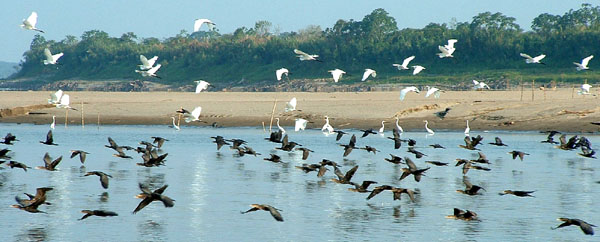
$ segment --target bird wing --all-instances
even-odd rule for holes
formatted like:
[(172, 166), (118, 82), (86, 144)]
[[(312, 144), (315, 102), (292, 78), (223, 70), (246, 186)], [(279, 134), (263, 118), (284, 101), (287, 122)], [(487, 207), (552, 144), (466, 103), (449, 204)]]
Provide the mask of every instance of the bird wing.
[(343, 180), (344, 176), (344, 175), (335, 165), (334, 167), (334, 174), (339, 178), (337, 179)]
[(47, 152), (46, 152), (43, 158), (45, 165), (46, 166), (50, 165), (52, 162), (51, 158)]
[(147, 64), (150, 68), (151, 67), (154, 65), (158, 58), (158, 56), (154, 56), (153, 58), (149, 59), (147, 59)]
[(410, 171), (414, 171), (418, 169), (417, 168), (413, 161), (410, 158), (406, 157), (405, 157), (405, 161), (410, 170)]
[(71, 150), (71, 154), (70, 158), (72, 158), (76, 156), (82, 152), (78, 150)]
[(36, 23), (37, 25), (37, 20), (38, 16), (36, 12), (32, 12), (29, 17), (28, 17), (26, 21), (31, 25), (31, 27), (35, 28)]
[(383, 191), (386, 190), (384, 186), (380, 186), (375, 188), (374, 188), (367, 198), (366, 199), (368, 200), (377, 195)]
[(473, 186), (471, 182), (470, 184), (470, 181), (465, 177), (463, 177), (463, 183), (465, 184), (466, 188), (466, 190), (468, 190), (472, 188)]
[(44, 55), (47, 61), (52, 62), (53, 58), (53, 57), (49, 49), (47, 48), (45, 48), (44, 51)]
[(201, 28), (202, 24), (211, 22), (210, 20), (206, 19), (196, 19), (194, 22), (194, 32), (200, 31), (198, 30)]
[(201, 113), (202, 109), (199, 105), (198, 107), (197, 107), (192, 111), (191, 115), (196, 119), (198, 119)]
[(62, 53), (60, 53), (53, 55), (52, 56), (52, 61), (54, 62), (58, 61), (58, 59), (62, 57), (64, 54), (65, 53), (60, 52)]
[(581, 63), (582, 66), (587, 66), (589, 62), (589, 61), (595, 56), (591, 55), (587, 57), (582, 60)]
[(442, 52), (439, 54), (442, 54), (442, 56), (447, 56), (451, 55), (449, 50), (447, 49), (443, 46), (438, 46), (438, 49)]
[(164, 206), (167, 207), (173, 207), (174, 205), (174, 200), (169, 197), (164, 195), (160, 195), (159, 198), (160, 201), (162, 201)]
[(458, 41), (455, 39), (450, 39), (446, 42), (448, 43), (445, 47), (449, 49), (453, 49), (454, 48), (454, 44)]
[(300, 50), (296, 49), (293, 50), (295, 54), (305, 56), (309, 56), (308, 54)]
[(434, 93), (440, 89), (434, 87), (432, 88), (430, 88), (427, 92), (425, 96), (426, 98), (433, 94)]
[(147, 196), (141, 201), (135, 209), (134, 208), (133, 214), (137, 213), (139, 211), (152, 202), (154, 200), (149, 196)]
[(155, 190), (154, 189), (154, 193), (161, 194), (165, 191), (168, 186), (169, 185), (165, 185), (160, 188)]
[(405, 97), (407, 93), (411, 91), (411, 89), (407, 87), (408, 88), (405, 88), (400, 91), (400, 95), (399, 98), (401, 101), (404, 100)]
[(402, 64), (402, 67), (407, 68), (408, 68), (408, 64), (415, 58), (415, 56), (411, 56), (405, 59), (404, 60)]
[(62, 156), (59, 157), (53, 161), (52, 162), (49, 166), (49, 168), (53, 169), (59, 164), (62, 159)]
[(156, 73), (161, 66), (161, 64), (159, 64), (155, 66), (148, 70), (147, 71), (148, 74), (152, 74), (151, 75)]
[(101, 173), (100, 176), (100, 180), (101, 184), (104, 189), (108, 189), (109, 184), (109, 180), (108, 175), (107, 175), (103, 173)]
[(289, 111), (293, 111), (296, 109), (297, 101), (297, 100), (294, 96), (290, 101), (286, 103), (285, 111), (287, 112)]
[(353, 134), (351, 138), (350, 137), (349, 145), (353, 147), (355, 146), (356, 142), (356, 136)]
[(284, 221), (282, 217), (282, 216), (277, 209), (271, 206), (267, 205), (264, 207), (266, 207), (275, 220), (282, 222)]
[(365, 81), (369, 76), (375, 77), (376, 76), (376, 72), (374, 70), (370, 69), (366, 69), (364, 73), (361, 81)]
[(520, 53), (520, 56), (527, 59), (534, 59), (529, 55), (524, 53)]
[(545, 58), (546, 55), (542, 54), (540, 55), (535, 57), (532, 59), (536, 62), (537, 62), (541, 61), (544, 57)]
[(63, 94), (60, 100), (60, 105), (63, 106), (69, 106), (70, 102), (70, 96), (68, 94), (64, 94), (64, 96)]
[(347, 172), (346, 173), (344, 177), (343, 178), (344, 181), (350, 181), (353, 176), (357, 170), (359, 166), (357, 165), (355, 166)]
[(418, 66), (411, 66), (414, 68), (413, 73), (413, 75), (415, 75), (419, 73), (424, 69), (425, 69), (424, 67), (420, 66), (416, 65)]

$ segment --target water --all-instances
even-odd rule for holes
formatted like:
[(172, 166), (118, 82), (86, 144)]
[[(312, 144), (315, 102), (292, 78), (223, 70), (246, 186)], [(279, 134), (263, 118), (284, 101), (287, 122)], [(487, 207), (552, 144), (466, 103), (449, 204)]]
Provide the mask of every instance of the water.
[[(424, 133), (405, 133), (403, 137), (417, 140), (417, 149), (429, 155), (417, 160), (403, 148), (393, 151), (393, 142), (378, 135), (358, 139), (358, 146), (371, 145), (383, 151), (376, 155), (355, 149), (346, 160), (342, 158), (343, 148), (336, 144), (334, 135), (327, 137), (318, 130), (308, 130), (300, 133), (290, 132), (290, 139), (314, 150), (307, 162), (301, 161), (301, 154), (273, 150), (276, 145), (262, 139), (268, 135), (258, 128), (231, 128), (221, 129), (188, 127), (175, 131), (164, 126), (102, 126), (99, 130), (94, 126), (65, 128), (59, 125), (54, 132), (56, 147), (39, 144), (48, 130), (48, 125), (2, 124), (1, 135), (11, 131), (20, 141), (12, 146), (0, 145), (14, 150), (13, 159), (33, 167), (43, 165), (42, 156), (48, 151), (52, 157), (65, 156), (56, 171), (8, 169), (0, 170), (0, 226), (3, 230), (3, 240), (89, 241), (326, 241), (370, 240), (375, 241), (499, 241), (572, 241), (593, 240), (575, 227), (550, 230), (559, 224), (558, 217), (575, 217), (600, 226), (599, 193), (598, 160), (579, 157), (576, 151), (564, 151), (539, 142), (546, 137), (536, 132), (471, 132), (485, 137), (482, 149), (492, 163), (490, 172), (472, 170), (467, 174), (471, 182), (486, 189), (479, 197), (455, 193), (456, 189), (463, 189), (461, 168), (453, 166), (455, 158), (476, 158), (477, 152), (461, 149), (463, 134), (455, 132), (439, 132), (427, 138)], [(415, 204), (402, 194), (402, 201), (393, 201), (391, 193), (385, 191), (367, 202), (367, 194), (346, 191), (349, 186), (329, 182), (333, 175), (330, 170), (322, 180), (314, 173), (306, 174), (293, 167), (302, 163), (316, 163), (324, 157), (342, 164), (344, 172), (356, 164), (360, 166), (352, 181), (373, 180), (386, 184), (419, 190)], [(149, 140), (152, 135), (168, 138), (162, 150), (169, 153), (165, 166), (149, 168), (134, 165), (142, 159), (133, 152), (127, 152), (134, 160), (112, 157), (113, 151), (104, 147), (110, 135), (119, 145), (137, 146), (138, 141)], [(418, 167), (427, 167), (425, 159), (452, 163), (447, 167), (432, 167), (418, 184), (411, 177), (399, 182), (400, 167), (384, 161), (390, 154), (412, 157)], [(43, 186), (55, 187), (48, 194), (48, 201), (54, 204), (39, 206), (49, 214), (31, 214), (11, 207), (15, 195), (24, 196), (23, 192), (34, 193), (36, 188)], [(152, 203), (135, 215), (131, 213), (140, 200), (135, 198), (139, 181), (155, 189), (164, 184), (170, 185), (163, 194), (176, 200), (174, 208), (166, 208), (159, 202)], [(238, 157), (226, 146), (217, 152), (210, 136), (245, 139), (250, 146), (263, 155)], [(242, 214), (253, 203), (265, 203), (281, 209), (285, 222), (277, 222), (265, 211)], [(481, 221), (465, 221), (446, 219), (454, 207), (478, 212)], [(81, 209), (102, 209), (118, 212), (118, 217), (91, 217), (79, 222)], [(86, 171), (103, 171), (113, 176), (108, 190), (103, 189), (97, 176), (82, 177)], [(497, 194), (505, 189), (536, 191), (532, 199)], [(89, 152), (84, 168), (77, 159), (68, 159), (70, 149), (82, 149)], [(514, 149), (530, 153), (524, 161), (514, 160), (506, 153)], [(263, 160), (270, 152), (280, 155), (287, 164), (275, 164)], [(498, 147), (486, 144), (499, 135), (509, 147)], [(586, 135), (594, 145), (600, 142), (600, 136)], [(446, 146), (445, 150), (428, 148), (434, 142)], [(347, 144), (349, 135), (341, 140)]]

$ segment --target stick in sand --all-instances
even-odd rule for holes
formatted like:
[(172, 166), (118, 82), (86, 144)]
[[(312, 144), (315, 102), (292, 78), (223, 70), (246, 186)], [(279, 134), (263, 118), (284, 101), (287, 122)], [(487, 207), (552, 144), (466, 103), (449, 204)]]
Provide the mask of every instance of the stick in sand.
[(274, 117), (274, 113), (276, 108), (277, 99), (275, 99), (271, 115), (269, 129), (269, 133), (272, 132), (272, 126)]

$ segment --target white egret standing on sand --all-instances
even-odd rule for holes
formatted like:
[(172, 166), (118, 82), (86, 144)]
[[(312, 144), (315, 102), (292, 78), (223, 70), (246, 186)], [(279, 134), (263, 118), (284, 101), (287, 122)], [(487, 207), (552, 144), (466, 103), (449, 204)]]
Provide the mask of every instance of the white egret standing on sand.
[(330, 125), (328, 116), (325, 116), (325, 120), (326, 122), (322, 128), (322, 132), (328, 131), (326, 132), (329, 134), (330, 134), (334, 132), (334, 128)]
[(534, 57), (529, 56), (529, 55), (524, 53), (520, 53), (520, 56), (524, 58), (525, 58), (525, 62), (528, 64), (541, 64), (545, 65), (545, 63), (539, 62), (547, 55), (542, 54), (538, 56)]
[(199, 119), (200, 113), (201, 115), (202, 108), (199, 106), (195, 108), (191, 113), (187, 113), (187, 112), (183, 114), (184, 116), (184, 121), (187, 123), (194, 121), (200, 121)]
[(336, 82), (337, 83), (342, 76), (342, 74), (346, 74), (346, 72), (342, 70), (338, 69), (333, 69), (335, 70), (328, 70), (330, 71), (327, 71), (331, 73), (334, 80), (334, 82)]
[(428, 127), (428, 122), (427, 120), (423, 121), (425, 122), (425, 128), (428, 133), (428, 134), (433, 135), (435, 134), (435, 132), (429, 128)]
[(370, 76), (374, 78), (376, 77), (376, 71), (371, 69), (365, 69), (365, 72), (364, 73), (361, 81), (364, 81)]
[(479, 90), (486, 88), (489, 89), (491, 88), (485, 83), (481, 81), (480, 83), (480, 81), (472, 80), (472, 81), (474, 85), (474, 89)]
[(379, 134), (381, 135), (385, 135), (384, 134), (385, 125), (383, 124), (387, 121), (383, 121), (381, 122), (382, 126), (379, 130)]
[(289, 71), (289, 70), (285, 68), (281, 68), (281, 69), (276, 70), (276, 76), (278, 81), (282, 81), (281, 80), (284, 73), (286, 77), (288, 77)]
[(466, 123), (466, 128), (464, 132), (465, 135), (468, 136), (470, 135), (470, 132), (469, 121), (467, 118)]
[(287, 102), (285, 107), (284, 112), (288, 112), (296, 110), (297, 102), (297, 101), (296, 97), (294, 97), (288, 102)]
[(59, 90), (54, 93), (51, 94), (51, 99), (48, 99), (48, 103), (51, 104), (57, 104), (59, 103), (61, 98), (63, 94), (63, 91), (59, 89)]
[(209, 29), (210, 30), (214, 29), (215, 23), (208, 19), (196, 19), (194, 22), (194, 27), (193, 32), (198, 32), (203, 24), (206, 24)]
[(296, 132), (300, 130), (305, 130), (306, 127), (308, 122), (307, 120), (301, 118), (297, 118), (295, 121), (295, 130)]
[(396, 124), (396, 129), (401, 133), (403, 133), (403, 129), (402, 128), (399, 124), (399, 118), (400, 117), (396, 116), (396, 121), (395, 126)]
[(579, 96), (580, 95), (589, 95), (590, 93), (590, 88), (592, 87), (591, 85), (586, 83), (587, 84), (583, 84), (580, 88), (582, 90), (578, 91)]
[(418, 87), (412, 86), (404, 88), (400, 92), (400, 96), (399, 98), (401, 101), (404, 100), (405, 97), (407, 93), (412, 91), (417, 93), (421, 92), (416, 88)]
[(577, 67), (576, 68), (577, 71), (585, 70), (589, 70), (588, 64), (590, 60), (595, 56), (591, 55), (581, 60), (581, 63), (573, 62)]
[(151, 69), (154, 65), (158, 58), (158, 56), (154, 56), (153, 58), (149, 59), (147, 59), (144, 55), (140, 55), (140, 60), (142, 64), (138, 66), (140, 70), (146, 70)]
[(160, 77), (156, 75), (156, 73), (161, 66), (161, 64), (159, 64), (147, 70), (135, 70), (135, 72), (139, 73), (144, 77), (155, 77), (161, 79)]
[(421, 72), (421, 71), (427, 69), (424, 67), (419, 65), (415, 65), (411, 67), (415, 70), (413, 70), (413, 75), (416, 75)]
[(285, 133), (286, 132), (284, 128), (280, 126), (280, 125), (279, 121), (280, 122), (279, 118), (276, 118), (277, 122), (276, 124), (277, 124), (279, 130), (283, 133)]
[(442, 46), (438, 46), (438, 50), (439, 49), (441, 53), (437, 53), (440, 59), (441, 58), (453, 57), (453, 55), (452, 55), (456, 49), (455, 48), (447, 49), (446, 47)]
[(57, 64), (58, 59), (62, 57), (64, 55), (62, 52), (57, 54), (52, 55), (52, 54), (48, 48), (45, 48), (44, 50), (45, 60), (43, 60), (44, 65), (53, 64), (51, 65)]
[(426, 98), (433, 94), (436, 99), (440, 97), (441, 90), (435, 87), (425, 86), (429, 89), (428, 90), (425, 96), (425, 98)]
[(210, 83), (203, 80), (199, 80), (197, 81), (193, 81), (197, 84), (196, 86), (195, 93), (200, 93), (202, 91), (207, 89), (210, 84)]
[(404, 60), (402, 64), (391, 64), (396, 67), (397, 67), (398, 70), (407, 70), (409, 69), (408, 65), (415, 57), (416, 56), (411, 56), (409, 57), (404, 59)]
[(172, 117), (172, 127), (179, 131), (180, 129), (181, 128), (177, 125), (176, 125), (175, 121), (175, 117)]
[(322, 62), (322, 61), (318, 59), (319, 55), (311, 55), (304, 52), (300, 50), (296, 49), (293, 49), (294, 53), (298, 55), (296, 56), (302, 61), (315, 61)]
[(37, 23), (37, 18), (38, 16), (36, 12), (32, 12), (28, 18), (23, 20), (22, 24), (20, 26), (24, 29), (37, 31), (42, 33), (46, 33), (45, 32), (41, 30), (36, 28), (35, 26)]
[(55, 117), (57, 116), (53, 115), (52, 118), (52, 122), (50, 126), (51, 129), (55, 129), (55, 122), (56, 124)]

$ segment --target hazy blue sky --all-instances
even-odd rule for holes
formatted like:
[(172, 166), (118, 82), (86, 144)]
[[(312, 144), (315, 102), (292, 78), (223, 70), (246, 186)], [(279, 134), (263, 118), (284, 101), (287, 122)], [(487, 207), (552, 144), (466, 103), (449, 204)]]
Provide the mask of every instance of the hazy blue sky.
[(453, 1), (441, 0), (378, 0), (374, 1), (338, 0), (218, 0), (207, 1), (192, 0), (157, 1), (148, 0), (6, 0), (0, 9), (0, 61), (19, 62), (23, 53), (28, 49), (32, 39), (37, 32), (24, 30), (19, 27), (23, 19), (28, 17), (33, 10), (39, 15), (37, 27), (45, 31), (45, 39), (60, 41), (67, 35), (81, 36), (84, 31), (98, 29), (117, 37), (126, 32), (133, 32), (139, 37), (157, 37), (161, 39), (176, 35), (183, 29), (192, 32), (194, 18), (207, 18), (217, 23), (220, 33), (230, 33), (240, 26), (253, 27), (257, 20), (266, 20), (271, 22), (283, 32), (296, 31), (310, 25), (319, 25), (324, 29), (332, 26), (339, 19), (352, 19), (359, 20), (377, 8), (384, 8), (398, 23), (398, 28), (421, 28), (430, 23), (448, 23), (453, 17), (460, 21), (471, 21), (473, 16), (486, 11), (502, 13), (516, 18), (519, 25), (525, 29), (530, 29), (531, 21), (541, 13), (562, 14), (571, 9), (578, 9), (582, 3), (591, 1), (571, 0), (457, 0)]

